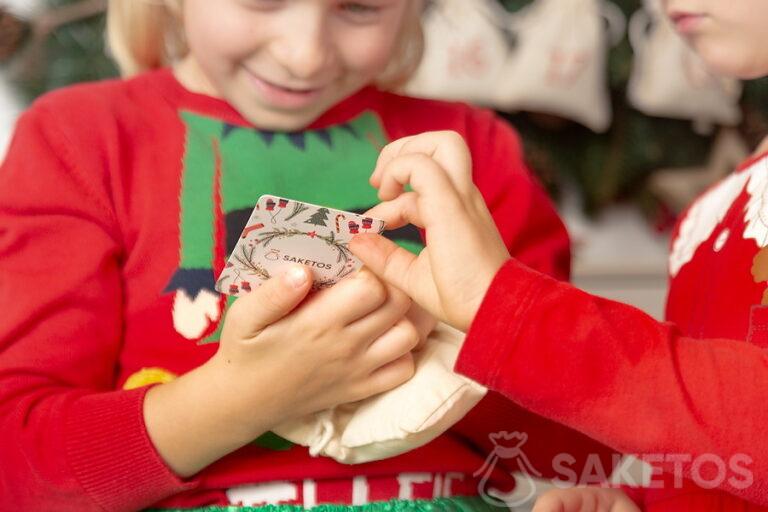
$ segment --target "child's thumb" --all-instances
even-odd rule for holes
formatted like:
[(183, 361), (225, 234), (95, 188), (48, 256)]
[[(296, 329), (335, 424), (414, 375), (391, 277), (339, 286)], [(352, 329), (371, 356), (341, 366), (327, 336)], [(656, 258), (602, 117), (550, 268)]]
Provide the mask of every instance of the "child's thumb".
[(249, 338), (254, 336), (267, 327), (281, 319), (293, 310), (306, 296), (311, 288), (312, 278), (310, 270), (306, 267), (299, 265), (293, 265), (280, 274), (266, 281), (258, 288), (237, 300), (231, 308), (236, 310), (238, 333), (241, 337)]

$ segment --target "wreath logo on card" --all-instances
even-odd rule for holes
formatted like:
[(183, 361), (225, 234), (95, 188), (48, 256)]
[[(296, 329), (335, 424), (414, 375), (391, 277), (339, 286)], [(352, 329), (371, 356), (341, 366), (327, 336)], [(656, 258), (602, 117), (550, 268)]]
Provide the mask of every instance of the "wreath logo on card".
[[(348, 247), (347, 242), (343, 242), (337, 239), (332, 231), (326, 236), (318, 234), (316, 231), (303, 231), (298, 229), (286, 228), (276, 228), (278, 229), (263, 233), (261, 237), (256, 239), (256, 243), (260, 243), (264, 247), (266, 247), (275, 240), (296, 237), (306, 237), (325, 241), (328, 245), (334, 249), (337, 255), (337, 263), (347, 263), (351, 258), (352, 254)], [(341, 273), (337, 275), (341, 276)]]

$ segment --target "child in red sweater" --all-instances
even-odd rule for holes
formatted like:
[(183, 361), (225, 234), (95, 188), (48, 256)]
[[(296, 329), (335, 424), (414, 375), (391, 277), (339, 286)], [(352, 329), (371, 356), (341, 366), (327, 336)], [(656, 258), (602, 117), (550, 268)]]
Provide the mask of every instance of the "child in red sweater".
[[(418, 0), (187, 0), (182, 1), (112, 0), (108, 9), (111, 50), (130, 78), (72, 87), (40, 98), (21, 118), (0, 175), (0, 427), (6, 438), (0, 445), (0, 508), (20, 510), (134, 510), (152, 505), (162, 508), (281, 504), (308, 508), (322, 504), (409, 508), (483, 507), (474, 473), (492, 449), (488, 434), (502, 429), (537, 429), (547, 441), (526, 447), (531, 460), (548, 460), (558, 444), (596, 450), (587, 438), (526, 412), (491, 392), (463, 421), (427, 445), (401, 456), (349, 467), (289, 443), (269, 432), (277, 424), (394, 388), (414, 372), (411, 351), (423, 333), (405, 295), (365, 271), (303, 302), (310, 285), (306, 269), (296, 267), (230, 306), (214, 289), (214, 279), (238, 238), (256, 198), (266, 193), (362, 213), (378, 201), (366, 178), (382, 147), (393, 139), (429, 130), (453, 129), (466, 138), (475, 162), (474, 179), (491, 208), (508, 251), (542, 272), (564, 279), (568, 268), (568, 237), (545, 195), (524, 166), (517, 136), (491, 113), (463, 105), (412, 99), (381, 91), (400, 82), (419, 59)], [(403, 246), (417, 251), (422, 243), (417, 229), (403, 229), (393, 237)]]
[[(674, 234), (670, 262), (671, 280), (666, 323), (658, 322), (632, 307), (593, 296), (541, 274), (509, 257), (477, 190), (471, 182), (467, 154), (459, 137), (442, 134), (427, 134), (394, 143), (385, 149), (372, 179), (385, 203), (370, 212), (396, 226), (407, 219), (427, 229), (428, 247), (417, 259), (377, 237), (365, 235), (352, 241), (351, 248), (372, 269), (442, 319), (469, 333), (455, 368), (531, 410), (583, 432), (623, 452), (648, 455), (666, 474), (654, 477), (649, 488), (628, 491), (638, 504), (648, 511), (756, 511), (768, 508), (768, 452), (764, 438), (768, 384), (768, 294), (765, 287), (768, 280), (768, 153), (761, 151), (697, 200), (683, 216)], [(666, 9), (678, 30), (713, 68), (745, 79), (768, 74), (768, 6), (761, 0), (667, 0)], [(637, 511), (625, 492), (613, 489), (579, 488), (556, 491), (539, 502), (535, 511)], [(413, 192), (402, 194), (405, 183), (413, 186)]]

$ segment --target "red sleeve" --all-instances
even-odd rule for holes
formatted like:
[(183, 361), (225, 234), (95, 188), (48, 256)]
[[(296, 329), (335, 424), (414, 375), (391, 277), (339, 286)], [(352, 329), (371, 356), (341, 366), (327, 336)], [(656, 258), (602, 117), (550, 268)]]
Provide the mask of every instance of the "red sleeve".
[[(485, 199), (510, 253), (538, 270), (561, 279), (568, 279), (570, 265), (569, 236), (550, 200), (538, 182), (525, 165), (519, 137), (508, 124), (488, 111), (473, 110), (473, 118), (468, 127), (466, 138), (473, 155), (474, 179)], [(502, 431), (527, 433), (528, 440), (522, 449), (536, 469), (549, 478), (556, 476), (553, 470), (553, 461), (558, 453), (569, 453), (575, 460), (570, 467), (579, 475), (590, 454), (598, 455), (608, 477), (613, 466), (612, 452), (584, 435), (530, 412), (492, 390), (453, 430), (463, 435), (485, 453), (489, 453), (494, 449), (488, 435)], [(516, 470), (514, 464), (509, 470)]]
[[(6, 438), (0, 445), (0, 500), (20, 510), (134, 510), (190, 487), (169, 470), (153, 447), (144, 427), (142, 405), (147, 388), (130, 391), (113, 391), (116, 362), (121, 346), (122, 313), (121, 240), (110, 199), (105, 160), (95, 147), (80, 155), (71, 133), (59, 128), (42, 101), (21, 117), (7, 158), (0, 169), (0, 416), (0, 429)], [(77, 130), (95, 130), (87, 125)]]
[[(683, 337), (673, 325), (661, 323), (633, 307), (592, 296), (569, 285), (554, 280), (511, 260), (497, 275), (472, 326), (456, 366), (457, 371), (492, 388), (530, 410), (571, 427), (626, 453), (716, 455), (727, 464), (732, 477), (724, 481), (723, 489), (752, 501), (768, 505), (768, 453), (764, 441), (764, 426), (768, 420), (765, 398), (768, 394), (768, 357), (763, 349), (743, 341), (720, 339), (699, 340)], [(691, 463), (682, 463), (683, 475), (691, 477)], [(660, 464), (666, 471), (673, 471), (676, 463)], [(743, 488), (750, 473), (755, 482)], [(751, 463), (740, 458), (751, 457)]]

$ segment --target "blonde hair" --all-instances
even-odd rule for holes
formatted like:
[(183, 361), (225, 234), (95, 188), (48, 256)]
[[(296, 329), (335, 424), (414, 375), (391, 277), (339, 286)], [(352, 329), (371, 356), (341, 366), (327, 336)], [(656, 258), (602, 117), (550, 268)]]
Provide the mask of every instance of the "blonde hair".
[[(188, 48), (185, 42), (181, 20), (181, 0), (109, 0), (107, 15), (107, 37), (109, 49), (123, 76), (130, 76), (169, 65), (182, 58), (187, 54)], [(410, 4), (399, 34), (392, 60), (382, 73), (376, 78), (376, 84), (383, 89), (389, 90), (397, 88), (405, 83), (419, 65), (423, 53), (424, 41), (420, 22), (423, 0), (408, 0)]]

